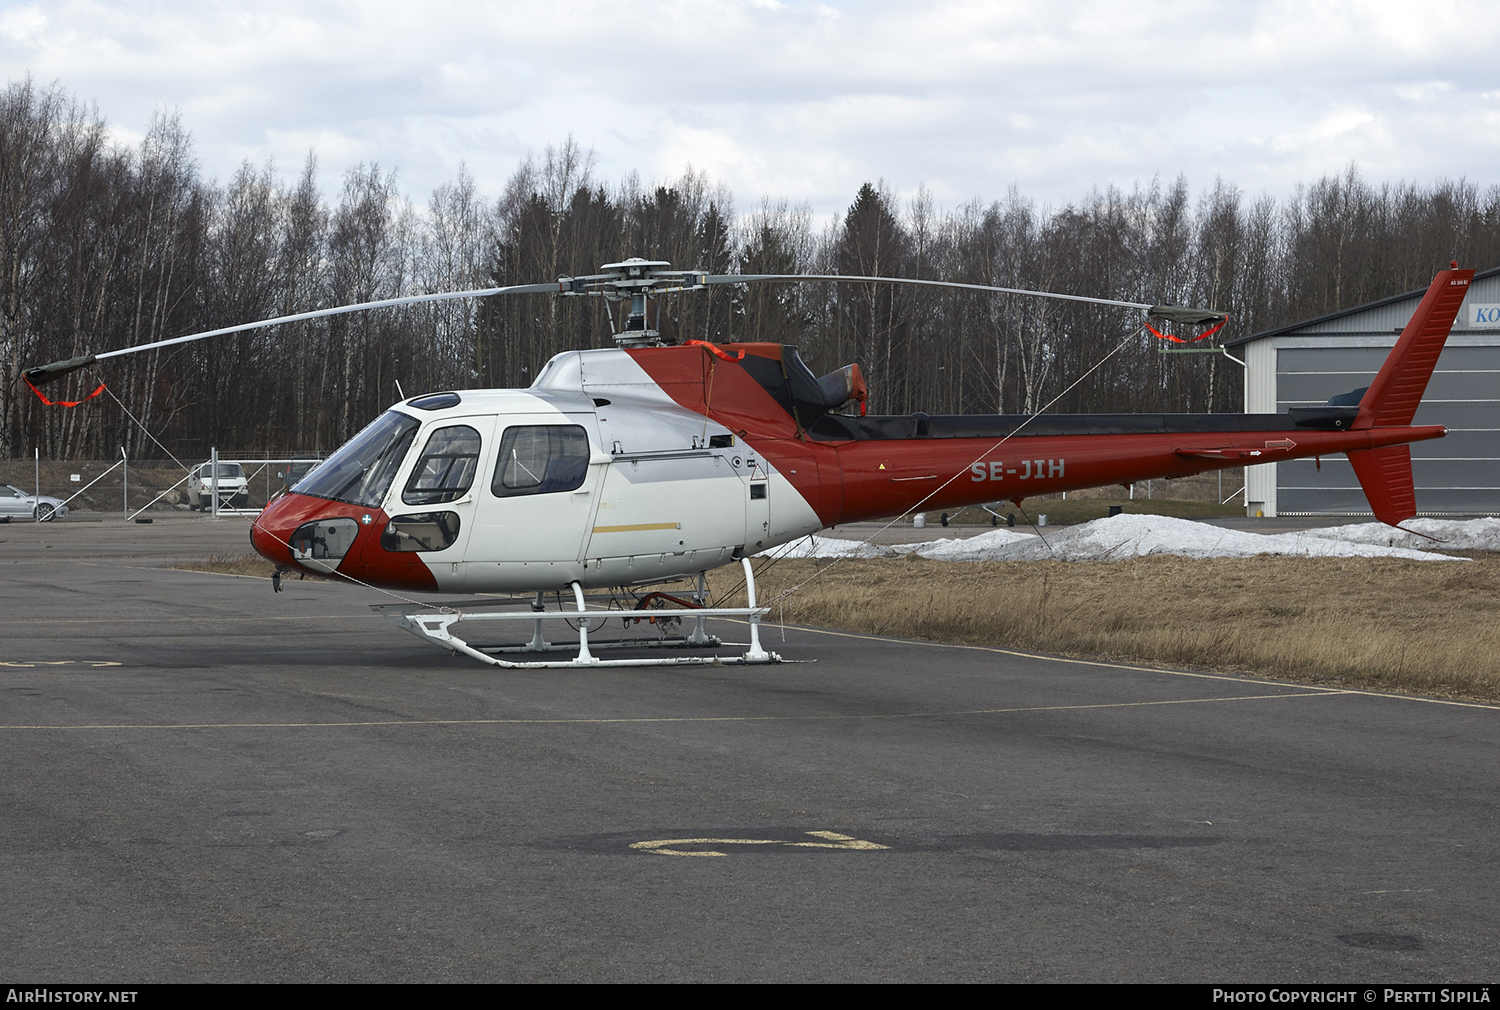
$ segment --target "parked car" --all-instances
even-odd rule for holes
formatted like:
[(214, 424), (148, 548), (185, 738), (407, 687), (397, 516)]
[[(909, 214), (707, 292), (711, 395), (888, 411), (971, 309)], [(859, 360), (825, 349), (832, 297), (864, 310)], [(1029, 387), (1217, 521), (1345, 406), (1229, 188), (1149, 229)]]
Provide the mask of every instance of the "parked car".
[(51, 496), (40, 496), (11, 485), (0, 485), (0, 522), (8, 522), (13, 518), (26, 518), (38, 521), (46, 521), (55, 517), (66, 517), (68, 509), (62, 500)]
[[(239, 507), (248, 504), (249, 499), (247, 479), (242, 467), (236, 463), (219, 462), (218, 466), (217, 479), (220, 507)], [(187, 482), (188, 504), (198, 510), (211, 510), (212, 506), (214, 471), (212, 463), (204, 463), (194, 468)]]

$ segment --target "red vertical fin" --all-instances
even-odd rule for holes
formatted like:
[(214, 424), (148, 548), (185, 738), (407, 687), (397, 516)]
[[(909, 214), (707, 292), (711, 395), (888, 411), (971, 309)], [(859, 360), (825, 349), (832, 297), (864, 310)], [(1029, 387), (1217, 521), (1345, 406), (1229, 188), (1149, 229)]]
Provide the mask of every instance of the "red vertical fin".
[(1351, 428), (1360, 429), (1381, 426), (1405, 426), (1411, 423), (1437, 360), (1469, 287), (1474, 271), (1451, 269), (1437, 275), (1377, 376), (1361, 400), (1359, 413)]
[(1416, 515), (1416, 504), (1409, 446), (1402, 444), (1346, 453), (1377, 520), (1393, 526)]

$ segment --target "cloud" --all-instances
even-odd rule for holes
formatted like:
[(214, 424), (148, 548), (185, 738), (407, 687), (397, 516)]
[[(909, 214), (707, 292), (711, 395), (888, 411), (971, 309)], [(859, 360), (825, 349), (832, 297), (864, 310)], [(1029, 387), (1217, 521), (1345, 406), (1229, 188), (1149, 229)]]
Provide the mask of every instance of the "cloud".
[(418, 204), (465, 163), (492, 197), (524, 155), (571, 136), (596, 152), (598, 177), (672, 178), (690, 164), (731, 187), (743, 208), (766, 196), (810, 203), (821, 216), (839, 212), (865, 180), (882, 178), (903, 193), (925, 182), (942, 202), (1001, 197), (1010, 186), (1053, 205), (1078, 199), (1092, 187), (1184, 174), (1200, 188), (1219, 175), (1249, 191), (1283, 192), (1356, 159), (1368, 179), (1494, 178), (1500, 138), (1487, 124), (1500, 115), (1500, 87), (1490, 59), (1500, 28), (1479, 4), (1170, 2), (1130, 5), (1068, 2), (808, 3), (749, 0), (666, 0), (409, 4), (266, 0), (252, 8), (227, 3), (0, 2), (0, 61), (7, 77), (54, 81), (98, 105), (122, 139), (141, 136), (156, 109), (180, 109), (205, 174), (226, 179), (244, 158), (294, 174), (314, 147), (330, 194), (342, 172), (362, 161), (394, 167)]

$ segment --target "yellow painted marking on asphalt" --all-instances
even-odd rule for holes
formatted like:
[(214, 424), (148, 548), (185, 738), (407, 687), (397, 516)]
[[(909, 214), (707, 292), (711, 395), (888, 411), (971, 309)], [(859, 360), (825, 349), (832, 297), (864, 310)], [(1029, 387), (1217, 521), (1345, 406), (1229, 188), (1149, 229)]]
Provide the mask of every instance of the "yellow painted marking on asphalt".
[[(214, 624), (269, 622), (281, 623), (295, 621), (356, 620), (386, 620), (379, 615), (366, 612), (356, 612), (347, 614), (314, 615), (302, 614), (269, 614), (246, 617), (213, 617)], [(144, 619), (139, 617), (110, 618), (0, 619), (0, 626), (10, 624), (23, 625), (87, 624), (102, 623), (136, 623)], [(201, 626), (204, 619), (200, 616), (153, 616), (146, 619), (153, 625), (184, 623)], [(612, 610), (604, 604), (587, 603), (588, 609), (615, 616), (626, 616), (626, 612)], [(414, 604), (415, 608), (429, 607), (431, 604)], [(497, 597), (500, 594), (473, 594)]]
[(597, 533), (630, 532), (637, 531), (672, 530), (680, 528), (680, 523), (651, 523), (649, 524), (638, 524), (599, 526), (592, 527), (592, 532)]
[[(180, 572), (185, 572), (190, 574), (209, 575), (221, 577), (248, 579), (263, 581), (271, 581), (271, 576), (256, 576), (237, 573), (217, 572), (192, 569), (170, 568), (168, 569), (158, 569)], [(313, 580), (295, 580), (312, 582)], [(315, 580), (320, 582), (332, 580)]]
[(630, 848), (665, 855), (712, 857), (724, 857), (726, 853), (719, 851), (683, 851), (665, 847), (676, 845), (703, 844), (728, 845), (773, 845), (784, 844), (781, 840), (767, 839), (683, 838), (636, 842), (631, 844)]
[(1104, 709), (1112, 709), (1261, 700), (1278, 700), (1329, 697), (1352, 692), (1335, 690), (1230, 697), (1178, 699), (1159, 701), (955, 710), (863, 715), (639, 717), (528, 719), (456, 719), (319, 722), (155, 724), (23, 725), (0, 725), (0, 730), (125, 730), (346, 728), (402, 726), (565, 725), (653, 724), (872, 721)]
[(812, 831), (806, 833), (812, 836), (825, 839), (825, 842), (796, 842), (788, 844), (797, 847), (870, 851), (887, 849), (890, 847), (829, 831)]
[[(271, 576), (258, 576), (224, 572), (218, 572), (199, 569), (177, 567), (172, 565), (154, 566), (129, 565), (97, 562), (75, 561), (71, 563), (92, 567), (101, 567), (163, 572), (178, 572), (190, 574), (237, 578), (245, 578), (271, 582)], [(314, 584), (332, 584), (332, 579), (308, 579), (304, 581)]]
[(0, 661), (0, 667), (29, 668), (43, 666), (86, 665), (92, 667), (102, 667), (121, 666), (122, 663), (113, 661), (65, 660), (63, 661)]
[[(201, 626), (204, 622), (203, 617), (181, 617), (154, 616), (147, 618), (134, 617), (25, 620), (0, 620), (0, 625), (45, 625), (111, 623), (139, 623), (145, 619), (153, 625), (176, 623), (190, 623)], [(215, 625), (229, 623), (278, 622), (361, 619), (366, 618), (380, 619), (378, 615), (354, 613), (327, 615), (286, 615), (270, 614), (252, 617), (213, 617), (212, 621)]]
[(886, 846), (830, 831), (810, 831), (805, 834), (827, 840), (823, 842), (794, 842), (778, 839), (685, 838), (673, 839), (650, 840), (631, 843), (630, 849), (664, 855), (702, 857), (725, 857), (727, 853), (715, 850), (685, 851), (672, 847), (687, 845), (779, 845), (794, 847), (859, 851), (888, 850)]

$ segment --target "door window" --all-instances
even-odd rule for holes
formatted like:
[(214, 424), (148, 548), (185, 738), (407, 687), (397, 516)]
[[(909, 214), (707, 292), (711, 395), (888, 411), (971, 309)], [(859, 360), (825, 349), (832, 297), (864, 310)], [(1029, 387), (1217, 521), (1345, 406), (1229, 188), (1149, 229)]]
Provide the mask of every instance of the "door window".
[(466, 425), (440, 427), (432, 432), (403, 492), (402, 501), (409, 505), (422, 505), (452, 502), (463, 496), (473, 484), (480, 448), (480, 435), (475, 429)]
[(511, 426), (503, 436), (491, 491), (501, 497), (571, 491), (581, 487), (587, 474), (590, 450), (585, 430), (577, 425)]

